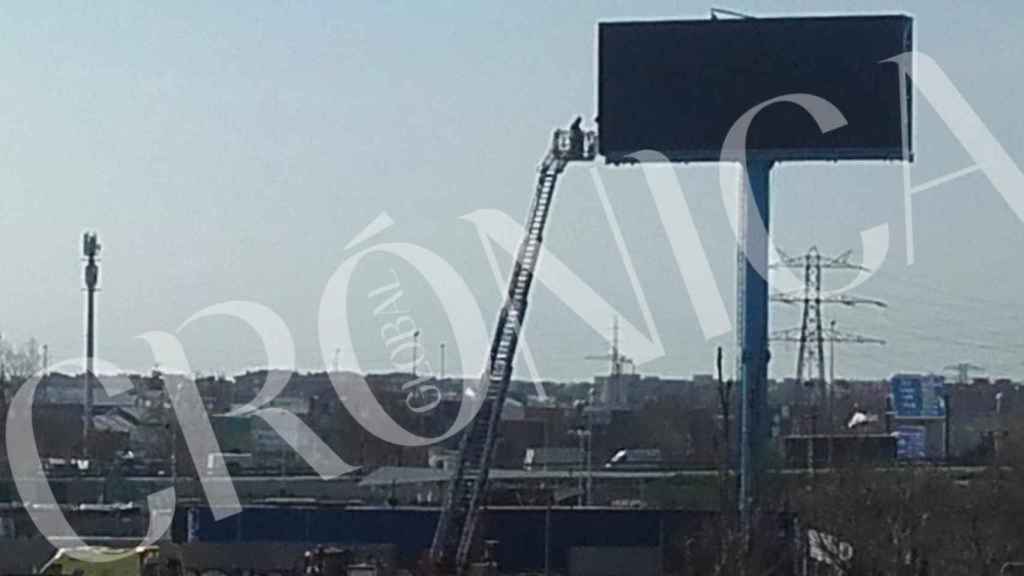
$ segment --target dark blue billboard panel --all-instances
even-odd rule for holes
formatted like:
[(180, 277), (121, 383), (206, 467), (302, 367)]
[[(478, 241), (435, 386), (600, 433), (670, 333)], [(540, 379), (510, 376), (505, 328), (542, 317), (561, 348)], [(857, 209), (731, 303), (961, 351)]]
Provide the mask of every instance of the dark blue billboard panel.
[(728, 133), (743, 115), (762, 104), (788, 94), (811, 94), (834, 104), (847, 122), (823, 135), (811, 115), (799, 105), (786, 102), (767, 105), (753, 117), (746, 138), (746, 153), (779, 160), (898, 159), (911, 157), (911, 92), (905, 70), (890, 60), (913, 49), (911, 17), (896, 15), (600, 23), (598, 31), (598, 109), (599, 151), (610, 163), (629, 162), (638, 150), (656, 150), (674, 161), (714, 161), (739, 158), (742, 150), (722, 148)]

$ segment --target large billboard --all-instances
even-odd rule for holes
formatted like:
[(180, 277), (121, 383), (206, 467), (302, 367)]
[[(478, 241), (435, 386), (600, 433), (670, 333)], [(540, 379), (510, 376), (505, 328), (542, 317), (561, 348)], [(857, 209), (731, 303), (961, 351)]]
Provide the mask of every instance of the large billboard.
[(897, 374), (890, 378), (890, 389), (892, 397), (893, 414), (898, 418), (919, 419), (940, 419), (945, 417), (946, 413), (945, 398), (945, 381), (942, 375)]
[[(791, 94), (811, 94), (830, 102), (841, 112), (847, 124), (823, 134), (810, 114), (795, 103), (783, 102), (766, 106), (754, 116), (745, 141), (747, 153), (777, 160), (911, 159), (911, 92), (906, 71), (890, 59), (913, 50), (912, 19), (903, 15), (661, 21), (600, 23), (598, 29), (598, 112), (599, 150), (609, 163), (631, 162), (636, 151), (656, 150), (674, 161), (718, 161), (723, 155), (723, 144), (731, 127), (747, 112), (772, 99)], [(725, 149), (724, 159), (738, 159), (742, 150)]]

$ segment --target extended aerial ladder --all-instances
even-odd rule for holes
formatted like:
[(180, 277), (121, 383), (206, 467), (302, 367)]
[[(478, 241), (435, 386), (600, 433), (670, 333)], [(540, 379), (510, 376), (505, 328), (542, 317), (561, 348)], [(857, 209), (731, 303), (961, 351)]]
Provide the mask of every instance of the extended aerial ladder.
[(558, 178), (570, 162), (592, 160), (595, 154), (596, 133), (582, 130), (578, 117), (569, 128), (554, 131), (550, 149), (539, 166), (537, 183), (523, 239), (519, 245), (504, 303), (500, 311), (491, 346), (485, 376), (486, 390), (479, 411), (466, 428), (461, 440), (457, 466), (449, 484), (430, 551), (430, 559), (435, 570), (460, 576), (466, 571), (473, 546), (476, 527), (485, 495), (501, 411), (506, 398), (520, 331), (525, 319), (529, 293), (542, 245), (544, 228), (548, 218)]

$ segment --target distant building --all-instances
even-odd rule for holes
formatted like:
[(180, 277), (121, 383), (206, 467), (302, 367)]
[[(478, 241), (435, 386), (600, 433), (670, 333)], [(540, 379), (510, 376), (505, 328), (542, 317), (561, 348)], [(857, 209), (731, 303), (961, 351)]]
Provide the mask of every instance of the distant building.
[[(59, 373), (50, 373), (41, 380), (39, 386), (39, 395), (36, 402), (41, 403), (65, 405), (84, 405), (84, 380), (83, 375), (67, 375)], [(132, 390), (110, 397), (101, 383), (94, 380), (93, 385), (93, 407), (131, 406), (135, 404), (135, 396)], [(114, 378), (125, 378), (131, 380), (131, 376), (115, 376)]]
[(523, 462), (524, 469), (529, 470), (579, 470), (584, 468), (583, 454), (578, 447), (538, 447), (527, 449)]
[(504, 404), (501, 415), (501, 420), (515, 420), (520, 421), (525, 419), (525, 408), (523, 403), (511, 398), (507, 398)]
[(428, 449), (428, 468), (450, 471), (454, 471), (457, 467), (459, 451), (454, 449), (433, 446)]
[(595, 376), (594, 383), (598, 391), (597, 399), (600, 404), (611, 409), (628, 409), (632, 404), (630, 391), (642, 378), (637, 374), (622, 374), (616, 377), (609, 375)]

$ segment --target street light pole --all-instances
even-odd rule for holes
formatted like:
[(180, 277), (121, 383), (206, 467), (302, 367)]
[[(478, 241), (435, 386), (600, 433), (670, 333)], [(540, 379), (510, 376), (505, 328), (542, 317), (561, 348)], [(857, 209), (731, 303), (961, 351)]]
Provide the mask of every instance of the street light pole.
[(417, 330), (413, 332), (412, 369), (412, 374), (414, 378), (417, 376), (418, 348), (418, 340), (420, 332), (421, 331)]
[(171, 450), (170, 459), (172, 482), (172, 487), (177, 494), (178, 480), (178, 476), (176, 459), (177, 447), (177, 431), (174, 423), (177, 421), (172, 421), (171, 416), (175, 413), (173, 409), (178, 397), (180, 390), (180, 382), (175, 381), (174, 391), (174, 395), (171, 399), (170, 404), (170, 410), (166, 412), (167, 424), (167, 428), (171, 435)]
[(446, 346), (445, 342), (440, 342), (440, 379), (444, 380), (446, 375), (445, 370), (446, 366), (445, 365), (446, 357), (445, 359)]
[(593, 505), (592, 497), (593, 443), (593, 416), (592, 411), (588, 409), (586, 413), (587, 432), (586, 437), (587, 444), (586, 461), (587, 470), (586, 475), (586, 505), (589, 506)]

